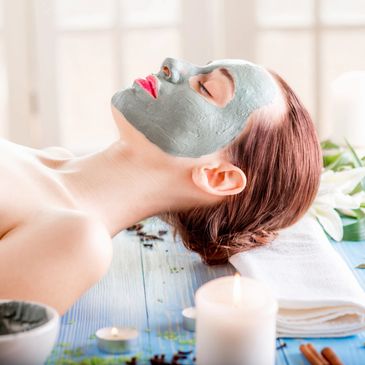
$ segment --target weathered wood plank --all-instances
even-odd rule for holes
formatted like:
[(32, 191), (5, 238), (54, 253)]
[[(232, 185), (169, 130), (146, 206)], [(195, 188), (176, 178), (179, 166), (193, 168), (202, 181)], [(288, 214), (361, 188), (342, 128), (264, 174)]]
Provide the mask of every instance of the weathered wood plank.
[(147, 317), (146, 312), (142, 269), (139, 242), (138, 238), (125, 232), (121, 232), (113, 239), (113, 258), (111, 266), (107, 274), (94, 286), (86, 292), (62, 318), (60, 332), (54, 354), (46, 364), (52, 364), (58, 359), (62, 358), (65, 349), (74, 349), (80, 346), (86, 356), (107, 356), (97, 350), (96, 340), (89, 337), (99, 328), (110, 326), (128, 326), (136, 328), (142, 332), (141, 344), (149, 340), (144, 331), (147, 326)]

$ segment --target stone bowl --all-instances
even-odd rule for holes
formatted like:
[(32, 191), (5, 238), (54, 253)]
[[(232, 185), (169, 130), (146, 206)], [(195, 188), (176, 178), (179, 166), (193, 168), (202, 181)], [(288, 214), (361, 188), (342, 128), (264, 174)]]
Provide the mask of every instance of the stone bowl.
[[(3, 312), (0, 312), (0, 364), (13, 365), (39, 365), (44, 364), (51, 352), (56, 342), (58, 336), (60, 325), (60, 317), (58, 312), (53, 308), (45, 304), (33, 301), (28, 301), (0, 299), (0, 308)], [(10, 330), (6, 329), (4, 323), (8, 326), (10, 320), (7, 318), (12, 318), (12, 332), (14, 328), (22, 328), (21, 332), (2, 334)], [(18, 311), (13, 312), (13, 309), (3, 309), (13, 305), (9, 303), (15, 303), (13, 307), (18, 306)], [(42, 313), (42, 320), (35, 321), (36, 313)], [(12, 317), (5, 317), (12, 312)], [(24, 331), (25, 326), (29, 327)], [(19, 316), (22, 320), (18, 320)]]

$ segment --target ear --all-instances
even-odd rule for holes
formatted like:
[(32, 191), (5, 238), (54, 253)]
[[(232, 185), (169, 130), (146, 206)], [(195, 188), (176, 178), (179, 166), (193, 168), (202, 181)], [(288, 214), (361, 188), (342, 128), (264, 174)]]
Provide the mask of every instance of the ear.
[(213, 164), (206, 164), (193, 168), (192, 173), (192, 180), (198, 187), (204, 191), (214, 195), (225, 196), (238, 194), (245, 188), (247, 180), (245, 175), (241, 169), (228, 162)]

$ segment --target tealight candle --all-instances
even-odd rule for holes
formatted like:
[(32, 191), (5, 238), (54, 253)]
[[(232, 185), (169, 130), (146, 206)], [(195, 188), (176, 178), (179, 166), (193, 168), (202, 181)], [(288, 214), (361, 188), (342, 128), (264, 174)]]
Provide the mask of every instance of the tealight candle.
[(276, 316), (278, 309), (278, 303), (271, 290), (262, 283), (256, 280), (236, 274), (236, 276), (223, 277), (210, 281), (198, 289), (195, 296), (196, 308), (196, 351), (197, 365), (220, 365), (224, 364), (235, 365), (275, 365), (276, 345)]
[(111, 327), (106, 327), (100, 329), (96, 331), (95, 336), (96, 334), (98, 348), (102, 351), (110, 353), (123, 353), (128, 352), (134, 350), (137, 344), (138, 336), (139, 334), (137, 330), (133, 328)]
[(195, 330), (196, 312), (195, 307), (187, 307), (182, 311), (183, 321), (183, 325), (184, 329), (190, 331), (194, 332)]

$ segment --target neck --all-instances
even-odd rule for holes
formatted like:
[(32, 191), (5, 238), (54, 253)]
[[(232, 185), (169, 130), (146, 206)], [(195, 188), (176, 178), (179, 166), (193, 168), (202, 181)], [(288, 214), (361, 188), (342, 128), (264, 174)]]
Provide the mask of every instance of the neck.
[[(135, 150), (125, 145), (122, 141), (117, 141), (106, 149), (90, 155), (66, 160), (58, 169), (65, 187), (70, 193), (79, 209), (90, 212), (103, 221), (112, 236), (129, 226), (145, 218), (171, 210), (184, 209), (194, 204), (189, 183), (190, 179), (183, 168), (177, 168), (176, 162), (167, 157), (161, 161), (151, 160), (145, 155), (137, 154)], [(183, 190), (184, 185), (188, 191)]]

